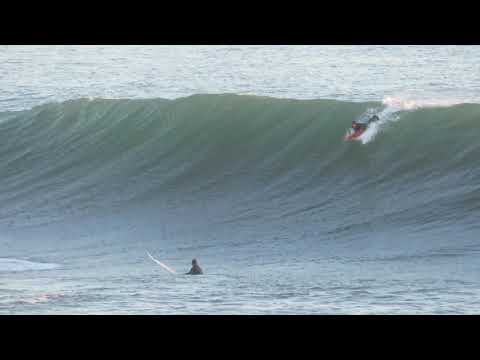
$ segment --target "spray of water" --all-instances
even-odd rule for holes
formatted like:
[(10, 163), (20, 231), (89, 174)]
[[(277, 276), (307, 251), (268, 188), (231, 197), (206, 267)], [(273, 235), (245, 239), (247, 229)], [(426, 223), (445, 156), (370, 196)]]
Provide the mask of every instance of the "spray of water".
[(370, 124), (368, 128), (359, 139), (362, 144), (367, 144), (373, 141), (378, 134), (387, 128), (387, 124), (399, 120), (401, 112), (412, 111), (420, 108), (433, 107), (445, 107), (452, 106), (462, 102), (449, 99), (444, 99), (440, 100), (436, 99), (413, 99), (391, 96), (387, 96), (382, 100), (383, 108), (373, 108), (368, 110), (364, 116), (365, 117), (369, 117), (376, 115), (381, 119)]
[(367, 129), (362, 135), (360, 139), (363, 145), (372, 142), (379, 133), (385, 128), (388, 123), (396, 121), (399, 119), (399, 109), (392, 107), (386, 107), (375, 114), (381, 119), (374, 122), (369, 125)]

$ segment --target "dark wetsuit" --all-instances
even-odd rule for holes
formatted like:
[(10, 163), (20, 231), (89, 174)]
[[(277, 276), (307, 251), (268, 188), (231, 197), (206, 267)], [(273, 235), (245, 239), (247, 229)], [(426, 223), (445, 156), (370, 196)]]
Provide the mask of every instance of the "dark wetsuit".
[(368, 120), (368, 125), (373, 122), (376, 121), (380, 120), (378, 116), (376, 115), (373, 116), (373, 117)]
[(203, 274), (203, 272), (201, 268), (200, 268), (198, 264), (196, 264), (192, 266), (191, 270), (187, 273), (185, 274), (190, 275), (198, 275)]
[(355, 133), (356, 132), (360, 131), (364, 131), (368, 128), (366, 127), (372, 123), (372, 122), (380, 120), (379, 119), (379, 117), (375, 115), (366, 122), (368, 123), (355, 123), (354, 127), (353, 125), (352, 127)]
[(367, 126), (366, 124), (362, 123), (357, 123), (352, 127), (355, 133), (356, 132), (357, 132), (366, 130)]

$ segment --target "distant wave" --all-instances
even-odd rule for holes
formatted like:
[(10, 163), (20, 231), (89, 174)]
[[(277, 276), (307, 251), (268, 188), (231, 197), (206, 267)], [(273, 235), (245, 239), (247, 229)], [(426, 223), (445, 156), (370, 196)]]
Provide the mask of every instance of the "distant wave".
[(31, 261), (9, 258), (0, 258), (0, 272), (16, 272), (36, 270), (48, 270), (57, 268), (58, 266), (57, 264), (47, 263), (31, 262)]

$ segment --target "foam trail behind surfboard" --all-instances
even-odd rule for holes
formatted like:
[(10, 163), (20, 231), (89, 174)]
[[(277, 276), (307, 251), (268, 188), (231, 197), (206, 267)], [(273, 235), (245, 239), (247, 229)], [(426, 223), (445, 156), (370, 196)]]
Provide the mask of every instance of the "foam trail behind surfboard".
[(374, 139), (384, 125), (389, 122), (395, 121), (399, 119), (398, 113), (399, 109), (392, 107), (387, 107), (375, 114), (381, 119), (370, 124), (365, 132), (361, 135), (360, 139), (362, 144), (366, 144), (374, 140)]
[(147, 255), (151, 258), (150, 259), (159, 265), (167, 271), (173, 274), (176, 274), (176, 271), (172, 269), (158, 260), (156, 259), (147, 251)]

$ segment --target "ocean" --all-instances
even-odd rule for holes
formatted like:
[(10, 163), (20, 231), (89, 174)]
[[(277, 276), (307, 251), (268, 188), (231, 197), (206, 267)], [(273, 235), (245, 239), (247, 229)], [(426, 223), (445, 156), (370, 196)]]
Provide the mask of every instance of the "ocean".
[[(0, 314), (480, 314), (480, 118), (480, 46), (298, 46), (0, 46)], [(342, 141), (353, 120), (366, 120), (375, 113), (380, 117), (357, 141)], [(205, 272), (203, 276), (185, 276), (194, 257)], [(149, 259), (147, 252), (176, 271), (174, 275)]]

